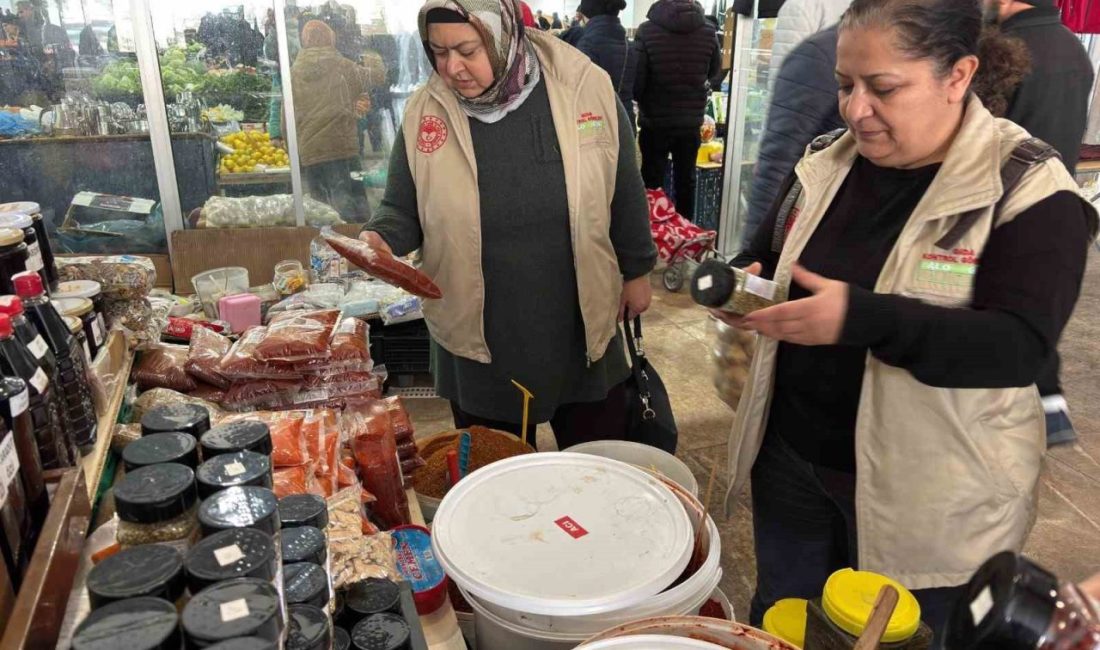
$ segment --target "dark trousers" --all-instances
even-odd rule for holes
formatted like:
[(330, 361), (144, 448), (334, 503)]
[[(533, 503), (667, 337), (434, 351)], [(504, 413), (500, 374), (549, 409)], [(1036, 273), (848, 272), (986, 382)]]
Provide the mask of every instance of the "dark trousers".
[(358, 171), (360, 167), (358, 159), (354, 158), (320, 163), (302, 167), (302, 174), (305, 191), (315, 199), (325, 203), (337, 211), (344, 220), (351, 223), (366, 223), (370, 218), (370, 210), (363, 185), (351, 178), (351, 171)]
[[(581, 443), (599, 440), (620, 440), (625, 438), (628, 417), (625, 386), (621, 384), (612, 388), (605, 399), (599, 402), (566, 404), (558, 407), (550, 421), (560, 451)], [(456, 429), (463, 429), (472, 426), (482, 426), (521, 435), (522, 423), (505, 422), (483, 418), (463, 412), (455, 402), (450, 403)], [(527, 442), (537, 448), (535, 430), (537, 422), (528, 422)]]
[(1056, 350), (1047, 362), (1039, 376), (1036, 384), (1041, 396), (1046, 397), (1054, 395), (1058, 395), (1062, 393), (1062, 388), (1060, 382), (1060, 357)]
[[(760, 628), (765, 613), (776, 601), (786, 598), (816, 599), (820, 597), (828, 577), (837, 570), (850, 567), (858, 569), (855, 505), (855, 475), (816, 466), (804, 460), (778, 435), (768, 435), (752, 470), (752, 492), (755, 548), (757, 559), (757, 588), (751, 604), (750, 624)], [(956, 602), (965, 591), (965, 586), (939, 589), (913, 590), (914, 594), (921, 606), (922, 618), (936, 633), (935, 648), (942, 648), (944, 629)]]
[(671, 154), (673, 166), (675, 201), (677, 212), (689, 219), (693, 219), (695, 211), (696, 161), (701, 142), (700, 129), (656, 130), (643, 127), (639, 139), (639, 145), (642, 155), (642, 176), (647, 189), (659, 189), (664, 186), (669, 156)]

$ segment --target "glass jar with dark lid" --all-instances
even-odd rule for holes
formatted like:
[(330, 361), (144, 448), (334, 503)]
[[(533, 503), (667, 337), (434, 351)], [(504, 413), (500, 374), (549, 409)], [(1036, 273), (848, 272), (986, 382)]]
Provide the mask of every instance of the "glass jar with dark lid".
[(105, 342), (107, 330), (105, 321), (106, 301), (103, 295), (101, 283), (93, 280), (74, 280), (59, 283), (58, 290), (51, 296), (56, 299), (89, 299), (92, 303), (97, 325), (96, 338), (97, 345)]
[(331, 646), (331, 637), (328, 617), (321, 608), (306, 604), (296, 604), (288, 607), (287, 639), (285, 645), (286, 650), (328, 650)]
[(31, 201), (20, 201), (0, 204), (0, 212), (21, 212), (30, 216), (37, 236), (44, 264), (44, 268), (51, 291), (57, 287), (58, 281), (58, 275), (55, 258), (49, 236), (42, 216), (40, 203)]
[(64, 317), (73, 317), (80, 320), (88, 347), (90, 359), (94, 359), (102, 345), (103, 338), (96, 336), (97, 326), (93, 304), (89, 299), (75, 298), (66, 299), (60, 298), (50, 300), (60, 314)]
[(329, 519), (326, 501), (318, 495), (310, 494), (287, 495), (279, 500), (279, 512), (283, 529), (304, 526), (312, 526), (323, 530), (327, 528)]
[(234, 578), (245, 577), (259, 578), (270, 582), (276, 579), (278, 566), (274, 540), (264, 532), (247, 528), (241, 528), (218, 532), (205, 538), (194, 546), (188, 553), (184, 561), (187, 575), (188, 586), (193, 594), (213, 584)]
[(198, 516), (204, 535), (210, 535), (219, 531), (237, 528), (253, 528), (269, 534), (277, 540), (280, 526), (276, 497), (271, 489), (250, 486), (228, 488), (212, 495), (203, 501), (199, 508)]
[(142, 435), (174, 431), (187, 433), (199, 440), (210, 428), (210, 417), (207, 408), (194, 404), (168, 404), (155, 407), (146, 412), (141, 420)]
[(278, 644), (282, 638), (283, 626), (280, 595), (269, 582), (256, 578), (237, 578), (212, 585), (194, 595), (185, 608), (181, 618), (185, 637), (191, 647), (207, 647), (217, 642), (244, 636), (253, 636)]
[(288, 605), (299, 604), (308, 604), (324, 608), (329, 602), (329, 586), (327, 574), (321, 566), (310, 562), (300, 562), (285, 566), (283, 573), (283, 588), (284, 596)]
[(344, 597), (342, 614), (339, 618), (340, 625), (353, 629), (360, 621), (373, 614), (387, 612), (396, 613), (401, 611), (401, 596), (399, 586), (393, 581), (382, 578), (369, 578), (352, 584), (347, 590)]
[(119, 519), (117, 537), (119, 543), (124, 547), (151, 543), (170, 543), (185, 551), (196, 532), (196, 505), (198, 501), (193, 470), (186, 466), (173, 463), (145, 466), (128, 473), (114, 487), (116, 509)]
[(76, 629), (72, 644), (73, 650), (178, 650), (181, 646), (181, 637), (179, 629), (179, 618), (174, 604), (160, 598), (142, 597), (114, 602), (93, 611)]
[(380, 613), (371, 615), (358, 623), (351, 632), (352, 643), (357, 650), (410, 650), (411, 631), (408, 624), (403, 617), (392, 613)]
[(91, 349), (84, 331), (82, 321), (78, 318), (73, 316), (63, 315), (62, 317), (71, 334), (78, 345), (82, 348), (85, 358), (86, 364), (90, 366), (93, 360)]
[(269, 427), (263, 422), (251, 420), (246, 420), (220, 425), (213, 428), (204, 433), (200, 440), (204, 458), (209, 459), (217, 455), (233, 453), (241, 451), (250, 451), (265, 455), (271, 455), (273, 446)]
[(220, 491), (233, 487), (253, 486), (271, 489), (273, 485), (271, 462), (268, 456), (249, 451), (242, 451), (229, 454), (223, 454), (209, 458), (199, 466), (196, 476), (200, 498), (205, 499)]
[(42, 279), (44, 285), (49, 285), (49, 280), (45, 275), (43, 257), (38, 239), (38, 235), (34, 228), (33, 220), (29, 215), (19, 212), (0, 212), (0, 228), (11, 228), (21, 230), (24, 236), (24, 242), (27, 247), (27, 256), (23, 271), (38, 273)]
[(15, 294), (13, 276), (26, 270), (26, 262), (28, 253), (23, 234), (21, 230), (10, 228), (0, 228), (0, 293), (7, 294)]
[(94, 566), (88, 574), (86, 582), (92, 609), (98, 609), (113, 602), (139, 597), (153, 597), (177, 603), (184, 594), (185, 586), (183, 558), (175, 548), (157, 544), (149, 544), (125, 549), (104, 559)]
[(177, 463), (195, 469), (198, 465), (198, 456), (197, 443), (194, 437), (186, 433), (174, 432), (167, 432), (145, 436), (130, 443), (123, 449), (122, 458), (126, 471), (131, 471), (141, 467), (165, 463)]
[(326, 564), (327, 555), (326, 548), (326, 537), (323, 531), (310, 525), (281, 530), (282, 560), (284, 564), (290, 564), (298, 562), (311, 562), (322, 566)]

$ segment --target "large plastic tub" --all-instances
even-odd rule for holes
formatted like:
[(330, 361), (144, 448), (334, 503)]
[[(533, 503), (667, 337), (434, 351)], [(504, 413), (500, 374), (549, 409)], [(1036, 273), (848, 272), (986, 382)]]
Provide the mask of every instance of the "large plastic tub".
[(656, 635), (688, 638), (713, 644), (719, 648), (730, 650), (800, 650), (796, 647), (763, 631), (739, 623), (709, 618), (680, 616), (670, 616), (642, 620), (618, 626), (593, 637), (578, 648), (588, 649), (604, 647), (598, 643), (612, 639), (643, 635)]
[(655, 470), (677, 483), (698, 498), (699, 486), (693, 473), (683, 461), (660, 449), (638, 443), (625, 441), (607, 440), (609, 441), (594, 441), (573, 446), (563, 451), (574, 453), (583, 453), (612, 459), (631, 464), (647, 470)]
[(192, 277), (191, 281), (194, 289), (199, 298), (205, 314), (209, 318), (218, 318), (218, 301), (223, 297), (247, 292), (250, 286), (248, 270), (243, 267), (223, 267), (203, 272)]

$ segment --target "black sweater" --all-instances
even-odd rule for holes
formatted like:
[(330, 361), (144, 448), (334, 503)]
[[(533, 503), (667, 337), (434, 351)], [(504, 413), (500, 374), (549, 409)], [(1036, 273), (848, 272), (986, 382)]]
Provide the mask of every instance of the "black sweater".
[[(799, 262), (815, 273), (850, 284), (849, 308), (839, 345), (806, 347), (782, 342), (779, 347), (768, 435), (781, 435), (805, 460), (838, 470), (855, 472), (854, 433), (867, 351), (886, 364), (902, 368), (927, 385), (949, 388), (991, 388), (1027, 386), (1034, 382), (1069, 319), (1078, 298), (1085, 267), (1090, 226), (1083, 200), (1073, 192), (1061, 192), (1045, 199), (991, 233), (976, 274), (972, 304), (967, 310), (938, 307), (909, 298), (872, 292), (884, 263), (915, 207), (936, 175), (938, 166), (908, 171), (879, 168), (860, 157), (802, 254)], [(747, 250), (733, 262), (738, 267), (761, 261), (765, 277), (772, 277), (779, 257), (770, 250), (776, 216), (774, 208)], [(789, 292), (792, 300), (808, 297), (808, 292), (795, 284)]]

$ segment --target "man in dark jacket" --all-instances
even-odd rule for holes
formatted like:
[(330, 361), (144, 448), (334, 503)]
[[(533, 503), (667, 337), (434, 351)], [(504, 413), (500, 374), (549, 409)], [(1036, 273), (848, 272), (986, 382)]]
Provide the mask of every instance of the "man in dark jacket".
[[(631, 119), (632, 127), (636, 126), (634, 106), (634, 88), (639, 56), (630, 43), (618, 14), (627, 6), (626, 0), (582, 0), (578, 11), (588, 19), (584, 26), (571, 28), (562, 38), (569, 42), (586, 55), (609, 75), (623, 105)], [(566, 35), (574, 35), (572, 42)]]
[[(1031, 58), (1031, 72), (1024, 78), (1010, 102), (1006, 117), (1057, 149), (1072, 174), (1076, 170), (1088, 118), (1088, 106), (1093, 84), (1094, 74), (1089, 56), (1080, 40), (1062, 24), (1060, 12), (1052, 0), (985, 0), (988, 19), (999, 23), (1003, 32), (1019, 38), (1027, 45)], [(1060, 360), (1056, 350), (1037, 383), (1046, 413), (1048, 444), (1053, 445), (1073, 442), (1077, 438), (1060, 385)]]
[(767, 127), (762, 139), (751, 192), (743, 237), (743, 248), (747, 248), (757, 228), (764, 220), (775, 202), (782, 199), (778, 194), (808, 145), (818, 136), (845, 126), (838, 107), (838, 85), (835, 78), (836, 54), (838, 28), (834, 26), (809, 37), (788, 54), (778, 72), (767, 118)]
[(634, 45), (638, 53), (638, 68), (634, 93), (640, 104), (640, 144), (643, 160), (643, 178), (648, 188), (655, 189), (663, 186), (670, 152), (673, 159), (675, 197), (678, 211), (690, 220), (694, 215), (695, 191), (695, 161), (701, 141), (700, 133), (708, 97), (708, 87), (718, 88), (722, 77), (721, 54), (715, 28), (705, 19), (702, 7), (693, 0), (660, 0), (647, 12), (648, 21), (639, 26)]

